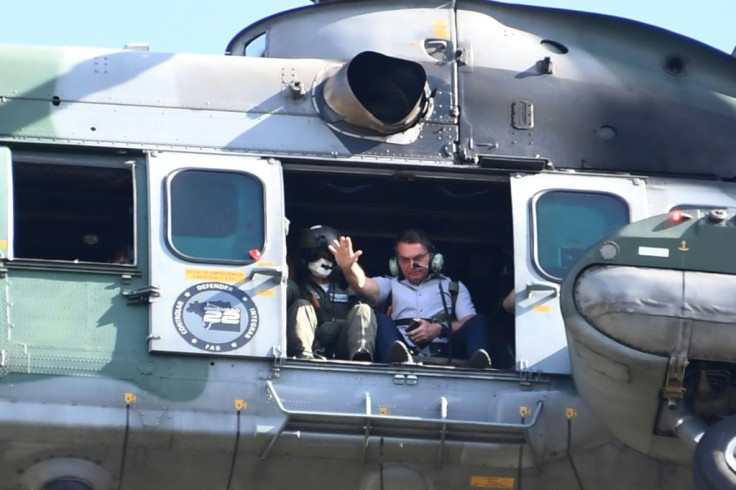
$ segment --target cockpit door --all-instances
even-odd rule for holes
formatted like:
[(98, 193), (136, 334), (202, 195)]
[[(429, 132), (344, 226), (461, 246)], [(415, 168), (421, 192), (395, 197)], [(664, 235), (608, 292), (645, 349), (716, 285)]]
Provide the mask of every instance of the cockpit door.
[(511, 180), (515, 267), (516, 356), (518, 369), (551, 373), (570, 373), (569, 357), (559, 298), (561, 282), (572, 265), (590, 246), (627, 223), (647, 217), (646, 182), (642, 178), (628, 177), (589, 176), (573, 174), (545, 174), (515, 174)]
[(286, 260), (282, 174), (279, 162), (242, 156), (167, 152), (158, 152), (147, 157), (150, 228), (150, 286), (128, 293), (128, 301), (151, 302), (149, 350), (198, 354), (260, 357), (278, 355), (285, 351), (285, 282)]
[(10, 149), (6, 147), (0, 147), (0, 189), (3, 190), (6, 197), (4, 201), (0, 201), (0, 258), (7, 259), (13, 259), (13, 229), (11, 225), (13, 220), (12, 211), (13, 190), (12, 185), (12, 161)]

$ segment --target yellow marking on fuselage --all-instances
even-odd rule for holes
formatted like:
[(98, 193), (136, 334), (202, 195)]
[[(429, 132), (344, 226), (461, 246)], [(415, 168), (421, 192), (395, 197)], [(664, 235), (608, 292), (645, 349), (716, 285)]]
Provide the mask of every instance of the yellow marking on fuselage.
[(500, 477), (478, 476), (471, 476), (470, 485), (471, 488), (480, 488), (503, 489), (514, 489), (514, 478), (508, 477)]
[(242, 271), (218, 270), (199, 269), (186, 269), (186, 280), (209, 281), (214, 281), (226, 283), (232, 283), (243, 282), (245, 279), (245, 273)]
[(450, 38), (450, 30), (449, 26), (448, 21), (444, 20), (435, 20), (433, 26), (433, 35), (438, 38)]

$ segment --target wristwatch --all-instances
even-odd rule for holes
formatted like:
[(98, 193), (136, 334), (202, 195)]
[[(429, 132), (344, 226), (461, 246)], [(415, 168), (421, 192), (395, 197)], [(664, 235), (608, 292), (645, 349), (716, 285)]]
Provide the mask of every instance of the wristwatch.
[(445, 338), (449, 337), (451, 330), (448, 324), (444, 323), (441, 323), (441, 329), (439, 337), (441, 338)]

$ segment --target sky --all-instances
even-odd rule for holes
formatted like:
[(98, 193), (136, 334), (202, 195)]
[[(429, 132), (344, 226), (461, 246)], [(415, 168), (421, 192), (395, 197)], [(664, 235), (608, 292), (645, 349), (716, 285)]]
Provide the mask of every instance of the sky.
[[(122, 48), (127, 43), (148, 43), (151, 51), (173, 53), (222, 54), (231, 38), (243, 28), (264, 17), (284, 10), (312, 4), (309, 0), (128, 0), (113, 2), (109, 0), (68, 0), (61, 2), (50, 0), (4, 0), (2, 9), (3, 25), (0, 29), (0, 44), (27, 44), (65, 46), (86, 46), (108, 48)], [(597, 12), (636, 20), (661, 27), (688, 36), (731, 54), (736, 44), (736, 0), (503, 0), (504, 2)]]

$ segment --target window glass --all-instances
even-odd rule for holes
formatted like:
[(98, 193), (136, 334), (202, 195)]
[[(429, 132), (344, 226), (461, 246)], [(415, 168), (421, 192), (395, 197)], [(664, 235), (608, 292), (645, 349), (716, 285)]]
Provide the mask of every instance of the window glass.
[(541, 272), (553, 279), (561, 280), (573, 264), (591, 246), (629, 221), (629, 208), (622, 199), (609, 194), (562, 191), (551, 191), (540, 195), (536, 201), (534, 210), (536, 255), (536, 265)]
[(79, 480), (67, 478), (62, 478), (45, 484), (43, 487), (43, 490), (91, 490), (91, 486), (84, 482)]
[(21, 161), (13, 163), (14, 249), (16, 258), (129, 264), (134, 262), (133, 251), (134, 223), (132, 169), (118, 165), (113, 167), (41, 163)]
[(174, 251), (185, 258), (197, 261), (226, 261), (249, 262), (253, 260), (250, 255), (251, 250), (262, 251), (264, 243), (264, 209), (263, 188), (261, 182), (252, 176), (242, 173), (221, 171), (185, 170), (175, 174), (170, 180), (168, 197), (169, 242)]
[(266, 32), (260, 34), (256, 37), (250, 40), (244, 49), (244, 55), (251, 57), (261, 57), (265, 55), (266, 45)]

